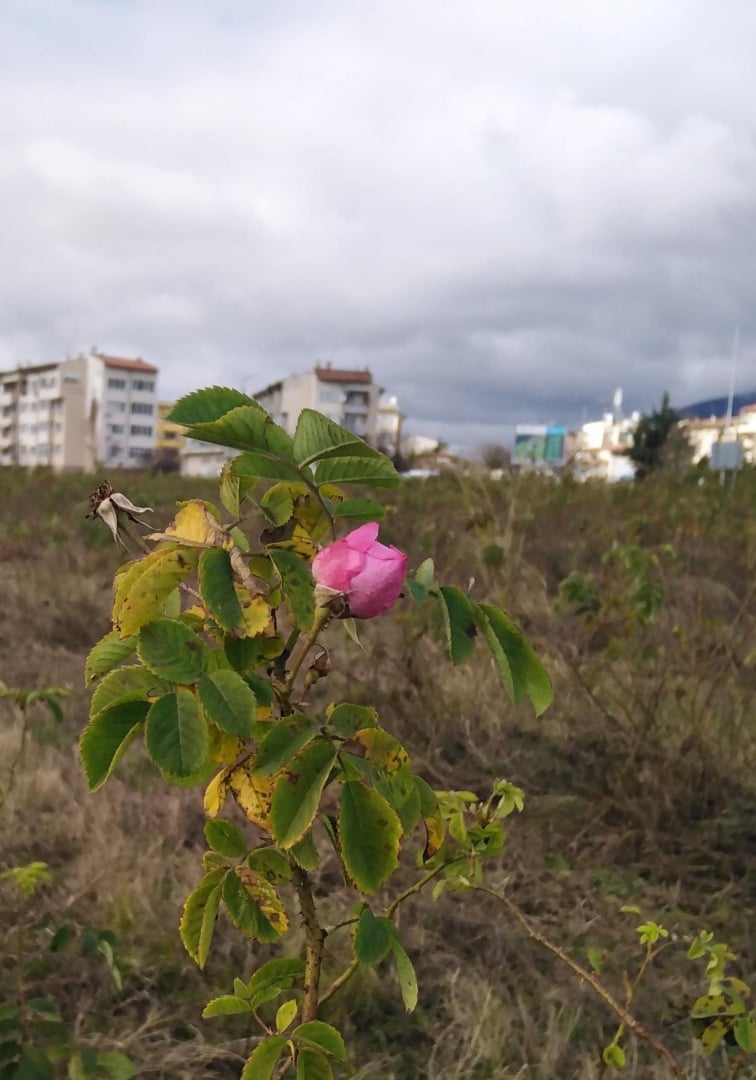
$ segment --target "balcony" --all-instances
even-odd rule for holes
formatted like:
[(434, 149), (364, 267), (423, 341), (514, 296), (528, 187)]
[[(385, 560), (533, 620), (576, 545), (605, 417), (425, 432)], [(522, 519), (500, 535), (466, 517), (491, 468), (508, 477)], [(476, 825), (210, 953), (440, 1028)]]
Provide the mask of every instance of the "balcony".
[(348, 391), (344, 394), (343, 403), (344, 409), (351, 413), (358, 412), (363, 413), (369, 411), (370, 403), (370, 396), (368, 392), (364, 391)]

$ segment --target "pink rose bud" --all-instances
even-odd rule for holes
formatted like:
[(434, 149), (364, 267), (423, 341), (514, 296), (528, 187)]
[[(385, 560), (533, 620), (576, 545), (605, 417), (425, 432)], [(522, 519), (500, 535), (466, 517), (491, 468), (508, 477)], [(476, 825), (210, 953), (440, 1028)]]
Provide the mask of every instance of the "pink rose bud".
[(407, 556), (395, 547), (378, 543), (379, 524), (372, 522), (363, 525), (319, 552), (313, 561), (312, 572), (321, 597), (341, 595), (346, 599), (350, 615), (357, 618), (371, 618), (386, 612), (398, 598), (405, 580)]

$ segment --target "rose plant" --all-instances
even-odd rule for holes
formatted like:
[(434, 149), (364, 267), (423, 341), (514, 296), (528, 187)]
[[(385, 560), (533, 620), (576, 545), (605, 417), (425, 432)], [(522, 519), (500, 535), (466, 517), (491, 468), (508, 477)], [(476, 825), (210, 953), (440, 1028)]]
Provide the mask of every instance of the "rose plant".
[(316, 600), (328, 603), (333, 600), (343, 600), (349, 615), (362, 619), (368, 619), (386, 613), (399, 597), (405, 580), (407, 556), (395, 547), (378, 543), (379, 525), (373, 521), (361, 526), (323, 549), (315, 556), (312, 566)]
[[(105, 485), (92, 495), (92, 515), (105, 523), (120, 543), (130, 540), (143, 551), (115, 574), (111, 631), (91, 650), (85, 679), (93, 689), (89, 722), (80, 739), (80, 751), (89, 787), (94, 791), (108, 779), (132, 741), (142, 736), (148, 754), (167, 783), (202, 787), (207, 845), (197, 886), (185, 903), (179, 927), (183, 945), (201, 968), (209, 955), (219, 911), (251, 940), (274, 945), (294, 931), (296, 914), (305, 931), (301, 955), (283, 954), (234, 979), (231, 991), (207, 1003), (204, 1017), (244, 1014), (258, 1038), (241, 1076), (248, 1080), (295, 1074), (298, 1080), (326, 1080), (353, 1072), (341, 1033), (320, 1018), (323, 1004), (344, 988), (360, 967), (392, 964), (406, 1010), (414, 1010), (419, 994), (414, 968), (397, 928), (396, 914), (409, 897), (432, 885), (436, 897), (446, 889), (487, 891), (482, 867), (503, 850), (505, 818), (522, 807), (522, 791), (504, 779), (485, 797), (466, 791), (435, 792), (413, 769), (409, 754), (370, 705), (334, 700), (323, 709), (309, 700), (312, 685), (327, 676), (340, 625), (354, 638), (354, 620), (380, 617), (404, 594), (407, 602), (435, 604), (450, 660), (462, 664), (480, 642), (488, 651), (513, 702), (529, 700), (538, 715), (550, 705), (550, 678), (522, 633), (502, 609), (477, 601), (455, 585), (439, 585), (430, 559), (407, 575), (407, 555), (377, 540), (385, 509), (377, 500), (352, 494), (353, 487), (391, 488), (401, 481), (390, 461), (356, 436), (313, 410), (303, 410), (292, 438), (254, 400), (235, 390), (215, 387), (183, 397), (170, 414), (191, 436), (239, 451), (220, 476), (220, 507), (198, 500), (181, 504), (173, 522), (144, 538), (131, 534), (131, 524), (147, 511)], [(330, 846), (357, 901), (327, 927), (314, 893), (321, 861)], [(622, 1023), (609, 1057), (618, 1062), (622, 1034), (629, 1029), (672, 1058), (587, 971), (568, 957), (564, 961), (603, 998)], [(385, 898), (402, 858), (417, 869), (414, 883)], [(504, 894), (498, 897), (526, 932), (559, 955)], [(345, 935), (352, 957), (340, 969), (326, 941)]]

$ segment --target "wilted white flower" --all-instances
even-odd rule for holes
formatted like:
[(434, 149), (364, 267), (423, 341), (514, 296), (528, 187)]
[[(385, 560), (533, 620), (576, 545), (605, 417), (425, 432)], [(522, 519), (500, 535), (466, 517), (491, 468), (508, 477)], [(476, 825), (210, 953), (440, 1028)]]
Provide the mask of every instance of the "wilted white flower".
[(115, 541), (126, 550), (126, 546), (119, 532), (118, 511), (123, 512), (130, 520), (142, 525), (148, 525), (134, 515), (152, 512), (152, 508), (135, 506), (123, 493), (114, 492), (110, 483), (104, 482), (90, 496), (91, 512), (85, 516), (93, 519), (100, 518), (109, 528)]

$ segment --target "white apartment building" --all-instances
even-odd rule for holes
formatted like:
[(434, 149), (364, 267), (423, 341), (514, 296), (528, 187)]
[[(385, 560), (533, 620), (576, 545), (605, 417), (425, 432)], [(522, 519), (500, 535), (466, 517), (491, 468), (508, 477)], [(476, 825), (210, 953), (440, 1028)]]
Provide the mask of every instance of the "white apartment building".
[(397, 396), (381, 396), (378, 403), (376, 443), (378, 449), (388, 456), (393, 457), (399, 453), (401, 448), (403, 415), (399, 408)]
[(731, 418), (724, 417), (716, 418), (683, 420), (680, 425), (693, 449), (693, 463), (711, 456), (715, 444), (725, 442), (740, 442), (743, 449), (743, 460), (748, 463), (756, 463), (756, 405), (751, 404), (743, 407), (737, 415)]
[(374, 446), (378, 439), (378, 404), (381, 390), (373, 381), (371, 372), (367, 369), (358, 370), (333, 368), (328, 364), (307, 373), (292, 375), (267, 387), (253, 396), (270, 414), (277, 423), (293, 435), (300, 412), (305, 408), (317, 410), (340, 425), (347, 428)]
[(636, 469), (627, 455), (633, 441), (633, 434), (640, 418), (640, 413), (634, 411), (630, 417), (621, 418), (606, 412), (600, 420), (584, 423), (575, 435), (573, 461), (578, 475), (584, 478), (601, 478), (610, 481), (633, 478)]
[(151, 461), (154, 455), (157, 417), (157, 369), (141, 360), (122, 359), (95, 352), (47, 364), (22, 367), (0, 373), (0, 465), (50, 466), (56, 469), (92, 469), (98, 464), (113, 467), (140, 467)]
[(119, 358), (94, 352), (89, 359), (92, 393), (90, 398), (97, 460), (105, 466), (126, 468), (143, 467), (153, 461), (156, 447), (158, 416), (157, 368), (140, 359)]
[(93, 461), (86, 436), (88, 429), (87, 366), (84, 357), (58, 363), (30, 366), (0, 373), (0, 465), (18, 464), (25, 466), (45, 465), (57, 468), (91, 468)]

